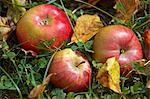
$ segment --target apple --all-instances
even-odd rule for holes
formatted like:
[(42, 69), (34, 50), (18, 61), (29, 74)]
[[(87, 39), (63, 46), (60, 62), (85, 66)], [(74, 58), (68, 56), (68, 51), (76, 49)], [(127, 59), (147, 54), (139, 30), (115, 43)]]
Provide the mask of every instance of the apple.
[(53, 76), (51, 78), (50, 82), (54, 85), (59, 88), (65, 89), (68, 92), (76, 92), (85, 91), (87, 89), (91, 82), (91, 70), (90, 65), (88, 61), (80, 52), (71, 50), (70, 48), (66, 48), (66, 49), (59, 51), (56, 53), (53, 59), (49, 69), (49, 74), (53, 74)]
[[(126, 72), (124, 71), (129, 71), (133, 68), (131, 64), (130, 63), (134, 61), (142, 59), (143, 55), (142, 52), (142, 48), (140, 43), (134, 32), (130, 29), (122, 25), (110, 25), (101, 29), (96, 35), (94, 39), (93, 48), (94, 52), (93, 56), (96, 61), (100, 62), (104, 62), (108, 59), (106, 58), (115, 57), (119, 60), (118, 61), (121, 66), (121, 73)], [(127, 64), (129, 65), (126, 65)]]
[[(42, 51), (43, 48), (40, 48), (40, 44), (42, 44), (42, 42), (46, 41), (48, 41), (44, 43), (46, 44), (44, 48), (44, 49), (55, 48), (59, 47), (64, 41), (70, 39), (71, 35), (72, 35), (72, 31), (70, 23), (66, 15), (62, 10), (55, 6), (47, 4), (43, 4), (34, 7), (28, 10), (22, 17), (17, 24), (16, 31), (16, 35), (18, 39), (18, 40), (24, 49), (29, 50), (31, 50), (38, 53)], [(52, 41), (53, 40), (55, 41), (51, 44), (47, 42), (49, 42)]]

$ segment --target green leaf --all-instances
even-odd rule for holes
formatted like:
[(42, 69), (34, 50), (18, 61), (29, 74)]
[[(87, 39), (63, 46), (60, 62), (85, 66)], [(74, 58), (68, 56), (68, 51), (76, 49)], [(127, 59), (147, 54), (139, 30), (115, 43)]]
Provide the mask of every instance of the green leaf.
[(86, 48), (90, 50), (91, 48), (92, 50), (93, 40), (89, 40), (91, 41), (87, 41), (85, 44)]
[(67, 95), (67, 99), (74, 99), (74, 95), (75, 96), (73, 92), (69, 92)]
[(16, 57), (16, 54), (13, 52), (7, 52), (2, 55), (4, 59), (8, 59), (9, 57), (10, 60)]
[(143, 74), (147, 76), (150, 76), (150, 65), (148, 63), (146, 66), (142, 66), (137, 63), (138, 64), (135, 64), (133, 65), (136, 70)]
[(64, 93), (62, 89), (54, 89), (51, 93), (53, 97), (51, 98), (54, 99), (65, 99), (66, 93)]
[(84, 46), (83, 42), (80, 41), (77, 43), (78, 47), (83, 47)]
[(39, 72), (38, 72), (34, 74), (34, 77), (36, 81), (40, 81), (42, 78), (43, 80), (43, 78)]
[(41, 68), (45, 68), (47, 64), (48, 61), (43, 57), (44, 58), (40, 58), (38, 61), (38, 67)]
[(37, 47), (37, 48), (42, 50), (49, 49), (51, 48), (49, 48), (55, 41), (55, 39), (53, 38), (49, 40), (45, 40), (39, 43)]
[(73, 99), (84, 99), (84, 96), (82, 95), (78, 95)]
[(110, 95), (106, 95), (105, 94), (104, 99), (121, 99), (119, 95), (117, 94), (112, 94)]
[(125, 86), (122, 90), (122, 91), (125, 95), (130, 94), (130, 89), (126, 87)]
[(11, 82), (8, 80), (7, 79), (4, 83), (4, 86), (8, 88), (13, 86)]
[(25, 68), (32, 68), (32, 65), (28, 63), (24, 65), (27, 67)]
[(91, 99), (91, 98), (89, 94), (85, 94), (86, 98), (87, 99)]
[(3, 75), (0, 79), (0, 89), (12, 90), (16, 90), (16, 89), (13, 85), (11, 81), (8, 79), (6, 75)]
[(6, 41), (3, 41), (2, 44), (2, 49), (7, 50), (9, 49), (9, 47)]
[(71, 48), (73, 50), (77, 50), (78, 48), (76, 45), (72, 45)]
[(130, 87), (132, 95), (133, 94), (141, 93), (141, 91), (142, 91), (144, 87), (143, 83), (139, 82), (137, 82), (132, 86)]

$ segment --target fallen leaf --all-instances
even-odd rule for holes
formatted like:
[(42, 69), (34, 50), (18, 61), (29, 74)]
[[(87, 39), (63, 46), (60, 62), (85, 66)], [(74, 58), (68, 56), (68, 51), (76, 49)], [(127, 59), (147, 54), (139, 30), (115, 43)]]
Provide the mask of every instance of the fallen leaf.
[(149, 30), (145, 30), (143, 35), (144, 47), (144, 53), (147, 60), (150, 60), (150, 28)]
[(8, 7), (7, 13), (7, 17), (11, 17), (16, 24), (18, 21), (22, 16), (23, 15), (25, 14), (26, 10), (24, 6), (25, 6), (26, 0), (5, 0), (1, 1)]
[(124, 20), (125, 21), (129, 21), (131, 18), (134, 12), (138, 9), (140, 2), (139, 0), (116, 0), (116, 4), (115, 7), (117, 11), (115, 15), (117, 17), (120, 19)]
[(38, 85), (32, 89), (28, 97), (30, 98), (28, 99), (38, 99), (38, 98), (44, 91), (46, 87), (50, 81), (51, 76), (55, 74), (50, 74), (44, 79), (42, 84)]
[(88, 0), (88, 4), (89, 3), (93, 5), (96, 5), (97, 3), (101, 1), (102, 0)]
[(150, 88), (150, 80), (146, 83), (146, 87), (149, 88)]
[(147, 89), (146, 92), (147, 97), (150, 97), (150, 80), (148, 80), (146, 84)]
[(138, 74), (142, 74), (148, 76), (150, 76), (150, 59), (149, 61), (144, 64), (145, 65), (140, 65), (139, 69), (137, 70), (138, 72)]
[(8, 32), (12, 31), (11, 30), (10, 26), (8, 25), (7, 24), (8, 18), (6, 17), (1, 17), (0, 15), (0, 40), (2, 40), (3, 36), (6, 40), (8, 36)]
[(0, 15), (0, 48), (2, 48), (2, 43), (3, 39), (6, 41), (8, 37), (8, 33), (15, 28), (14, 27), (13, 25), (15, 25), (11, 22), (9, 17), (1, 17)]
[(109, 88), (115, 92), (121, 94), (120, 83), (120, 67), (118, 62), (115, 57), (113, 57), (108, 59), (107, 60), (105, 64), (103, 64), (103, 65), (99, 70), (97, 75), (96, 76), (97, 81), (105, 87)]
[(83, 43), (87, 41), (91, 38), (98, 32), (101, 27), (103, 27), (103, 25), (98, 16), (96, 15), (91, 15), (85, 14), (87, 15), (83, 15), (81, 16), (77, 19), (75, 28), (75, 32), (72, 37), (71, 39), (71, 43), (70, 44), (75, 42), (76, 43), (79, 41), (83, 42)]

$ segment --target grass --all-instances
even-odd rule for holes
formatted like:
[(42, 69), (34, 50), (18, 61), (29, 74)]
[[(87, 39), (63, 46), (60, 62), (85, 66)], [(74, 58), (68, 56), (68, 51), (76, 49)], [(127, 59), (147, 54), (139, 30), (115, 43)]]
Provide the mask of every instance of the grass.
[[(53, 85), (49, 84), (43, 94), (38, 98), (41, 99), (96, 99), (123, 99), (123, 96), (120, 95), (107, 88), (104, 87), (97, 82), (95, 77), (98, 66), (99, 67), (97, 63), (93, 60), (91, 56), (92, 50), (93, 39), (89, 40), (87, 43), (83, 44), (82, 42), (78, 42), (77, 44), (67, 45), (67, 41), (59, 48), (53, 51), (48, 52), (44, 52), (35, 57), (32, 56), (31, 53), (21, 48), (16, 39), (15, 35), (14, 36), (9, 37), (7, 41), (3, 40), (2, 43), (2, 47), (0, 51), (0, 98), (3, 99), (7, 98), (10, 99), (24, 99), (28, 98), (28, 96), (32, 88), (43, 82), (43, 78), (47, 76), (48, 69), (53, 57), (57, 51), (66, 48), (72, 48), (73, 50), (77, 50), (85, 54), (91, 64), (92, 70), (93, 70), (92, 75), (92, 83), (87, 91), (83, 92), (75, 93), (71, 92), (67, 93), (63, 89), (55, 88)], [(103, 14), (108, 20), (102, 19), (102, 21), (108, 21), (105, 23), (114, 24), (123, 24), (133, 29), (144, 47), (142, 36), (142, 34), (147, 27), (148, 29), (149, 17), (149, 13), (147, 10), (148, 8), (143, 7), (142, 12), (133, 15), (131, 20), (127, 23), (123, 22), (105, 10), (108, 8), (106, 8), (95, 6), (80, 0), (76, 0), (74, 1), (78, 1), (74, 4), (75, 8), (70, 5), (67, 5), (67, 2), (61, 0), (60, 1), (56, 0), (44, 1), (41, 0), (33, 2), (34, 1), (30, 0), (24, 7), (28, 9), (34, 6), (45, 3), (55, 5), (64, 10), (68, 17), (73, 28), (75, 24), (76, 19), (80, 16), (87, 13), (93, 14), (97, 13), (99, 15)], [(146, 83), (150, 78), (150, 77), (142, 74), (136, 74), (131, 78), (121, 77), (121, 88), (124, 95), (129, 99), (133, 98), (134, 99), (149, 99), (150, 95), (150, 89), (146, 88)], [(7, 10), (7, 6), (3, 4), (0, 8), (0, 13), (5, 17)], [(88, 9), (84, 9), (80, 8), (84, 4), (92, 7)], [(132, 71), (137, 71), (139, 64), (135, 64), (135, 69)], [(146, 0), (142, 0), (142, 6), (146, 5)], [(67, 1), (73, 4), (74, 0)], [(12, 1), (8, 1), (10, 5), (12, 5)], [(15, 31), (14, 31), (9, 35), (15, 34)], [(141, 16), (137, 14), (143, 14)], [(109, 20), (113, 20), (111, 22)]]

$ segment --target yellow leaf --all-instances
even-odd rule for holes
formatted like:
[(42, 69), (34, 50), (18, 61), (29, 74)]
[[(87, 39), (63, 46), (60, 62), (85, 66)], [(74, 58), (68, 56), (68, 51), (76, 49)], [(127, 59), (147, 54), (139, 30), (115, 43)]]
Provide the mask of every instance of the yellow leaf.
[(105, 87), (107, 87), (114, 91), (115, 92), (120, 93), (121, 95), (120, 82), (120, 67), (118, 62), (115, 57), (114, 57), (107, 59), (106, 63), (100, 68), (96, 77), (96, 78), (100, 84), (101, 84)]
[(75, 31), (75, 32), (72, 37), (71, 39), (71, 43), (70, 44), (75, 42), (76, 43), (79, 41), (83, 42), (83, 43), (87, 41), (91, 38), (98, 32), (101, 27), (103, 27), (103, 25), (98, 16), (96, 15), (89, 15), (85, 14), (87, 15), (83, 15), (78, 18), (76, 22)]

